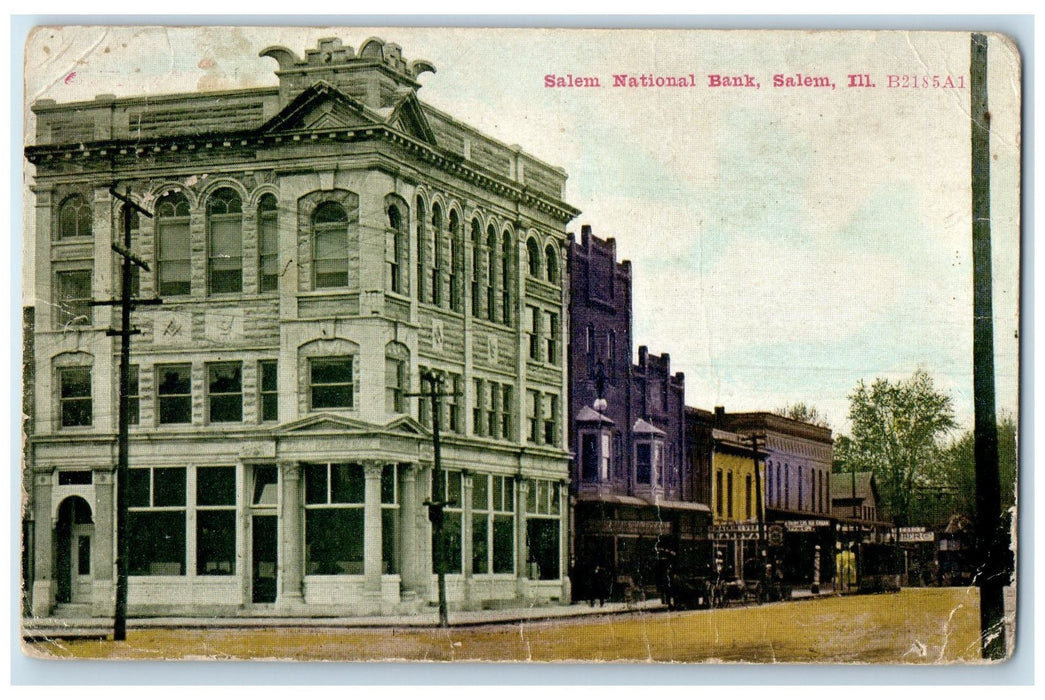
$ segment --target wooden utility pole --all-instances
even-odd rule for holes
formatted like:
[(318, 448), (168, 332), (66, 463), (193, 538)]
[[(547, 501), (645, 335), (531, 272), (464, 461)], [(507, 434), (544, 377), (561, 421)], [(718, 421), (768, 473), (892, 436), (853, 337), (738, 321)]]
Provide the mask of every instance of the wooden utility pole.
[(994, 372), (990, 205), (990, 118), (987, 89), (987, 36), (982, 34), (972, 34), (970, 52), (971, 180), (972, 197), (973, 317), (974, 429), (976, 492), (976, 533), (978, 568), (977, 581), (980, 591), (981, 648), (983, 657), (989, 659), (1005, 659), (1004, 602), (1006, 537), (1003, 531), (1000, 510), (1000, 486)]
[(131, 298), (132, 264), (149, 272), (149, 265), (131, 251), (131, 232), (132, 210), (152, 219), (152, 214), (132, 201), (129, 196), (116, 193), (114, 184), (109, 190), (110, 194), (124, 203), (122, 211), (123, 243), (112, 243), (112, 249), (122, 257), (121, 295), (119, 300), (90, 302), (96, 306), (121, 306), (121, 323), (119, 329), (107, 329), (106, 336), (119, 336), (121, 340), (118, 424), (118, 458), (116, 480), (116, 581), (113, 635), (114, 642), (126, 640), (126, 623), (129, 547), (127, 532), (128, 507), (127, 494), (128, 483), (129, 415), (128, 391), (129, 377), (130, 336), (141, 332), (131, 327), (130, 314), (135, 307), (141, 305), (154, 305), (162, 303), (158, 298), (141, 300)]
[[(437, 575), (439, 627), (448, 627), (448, 619), (445, 578), (446, 570), (446, 555), (444, 525), (444, 508), (451, 503), (446, 500), (445, 482), (441, 465), (440, 444), (441, 397), (456, 395), (452, 392), (443, 392), (441, 389), (444, 379), (441, 374), (430, 370), (423, 370), (420, 376), (422, 384), (420, 393), (407, 393), (407, 396), (416, 396), (430, 401), (433, 438), (433, 461), (431, 498), (423, 502), (428, 508), (428, 515), (433, 528), (433, 562)], [(424, 383), (428, 384), (428, 391), (424, 391)]]
[(759, 448), (759, 442), (765, 438), (762, 436), (753, 434), (747, 437), (751, 444), (754, 467), (755, 495), (755, 501), (758, 526), (758, 540), (757, 545), (759, 554), (765, 538), (763, 507), (762, 504), (762, 492), (760, 471)]

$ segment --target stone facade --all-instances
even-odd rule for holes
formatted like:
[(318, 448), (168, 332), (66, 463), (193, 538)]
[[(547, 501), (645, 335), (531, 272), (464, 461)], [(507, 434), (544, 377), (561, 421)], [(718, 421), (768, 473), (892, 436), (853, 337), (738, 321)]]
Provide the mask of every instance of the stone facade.
[(423, 61), (406, 61), (397, 45), (370, 38), (358, 50), (326, 38), (302, 58), (282, 46), (261, 51), (278, 63), (279, 87), (222, 92), (33, 104), (39, 128), (26, 156), (34, 168), (36, 283), (34, 427), (30, 432), (32, 573), (27, 582), (33, 614), (113, 614), (118, 345), (104, 331), (119, 322), (116, 310), (84, 303), (118, 296), (118, 258), (109, 247), (120, 231), (121, 210), (109, 187), (128, 192), (155, 217), (133, 217), (132, 249), (151, 266), (133, 281), (141, 298), (161, 297), (162, 306), (139, 307), (133, 314), (130, 456), (130, 614), (367, 614), (417, 611), (435, 601), (430, 524), (423, 501), (430, 496), (433, 453), (430, 410), (408, 394), (419, 392), (421, 369), (437, 370), (455, 395), (442, 400), (442, 465), (446, 473), (449, 564), (447, 584), (451, 608), (569, 599), (566, 504), (570, 446), (566, 430), (566, 223), (579, 213), (561, 200), (566, 173), (487, 136), (418, 100), (419, 76), (433, 67)]

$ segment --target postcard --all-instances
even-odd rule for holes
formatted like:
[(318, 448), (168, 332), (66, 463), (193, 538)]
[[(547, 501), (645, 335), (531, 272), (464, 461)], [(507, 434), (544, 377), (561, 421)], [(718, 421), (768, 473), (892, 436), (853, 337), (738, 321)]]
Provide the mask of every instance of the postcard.
[(32, 31), (25, 47), (21, 650), (36, 658), (979, 664), (1009, 658), (1016, 643), (1016, 591), (1021, 93), (1020, 48), (1003, 34), (970, 32), (474, 28), (43, 26)]

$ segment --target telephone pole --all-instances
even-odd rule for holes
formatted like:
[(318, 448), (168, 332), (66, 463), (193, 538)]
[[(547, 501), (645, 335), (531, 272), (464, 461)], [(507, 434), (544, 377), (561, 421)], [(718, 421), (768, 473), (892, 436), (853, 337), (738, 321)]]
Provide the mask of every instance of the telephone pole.
[(1004, 587), (1007, 583), (1004, 559), (1007, 541), (1002, 525), (1000, 506), (1000, 483), (995, 396), (992, 293), (990, 208), (990, 119), (987, 84), (987, 35), (972, 33), (970, 51), (971, 182), (972, 198), (973, 316), (974, 446), (975, 456), (976, 514), (975, 526), (978, 566), (977, 582), (980, 592), (981, 650), (985, 659), (1003, 659), (1007, 653), (1004, 625)]
[(112, 249), (122, 257), (121, 291), (120, 300), (92, 301), (92, 306), (121, 306), (121, 323), (118, 329), (107, 329), (106, 336), (119, 336), (121, 340), (118, 424), (118, 458), (116, 480), (116, 588), (113, 634), (113, 641), (122, 641), (126, 639), (126, 623), (129, 547), (127, 535), (128, 504), (127, 499), (128, 476), (129, 374), (130, 336), (142, 332), (131, 327), (130, 318), (131, 310), (140, 305), (155, 305), (163, 302), (159, 299), (131, 299), (132, 264), (149, 272), (149, 265), (131, 251), (131, 224), (133, 211), (152, 219), (152, 214), (132, 201), (128, 195), (120, 195), (112, 185), (109, 190), (110, 194), (124, 203), (122, 211), (123, 243), (112, 242)]
[[(448, 621), (445, 578), (446, 568), (444, 521), (444, 508), (452, 503), (447, 501), (440, 452), (440, 436), (441, 398), (447, 396), (455, 396), (454, 392), (443, 392), (441, 388), (444, 381), (442, 374), (429, 370), (423, 370), (420, 375), (422, 386), (419, 392), (405, 394), (430, 400), (433, 440), (433, 461), (431, 497), (423, 503), (428, 509), (428, 516), (433, 528), (433, 558), (437, 576), (439, 627), (448, 627)], [(428, 391), (424, 391), (424, 383), (428, 384)]]
[(754, 468), (756, 512), (758, 525), (758, 539), (757, 546), (760, 553), (765, 536), (764, 523), (762, 489), (761, 484), (759, 451), (759, 441), (766, 439), (762, 436), (753, 434), (747, 437), (751, 444)]

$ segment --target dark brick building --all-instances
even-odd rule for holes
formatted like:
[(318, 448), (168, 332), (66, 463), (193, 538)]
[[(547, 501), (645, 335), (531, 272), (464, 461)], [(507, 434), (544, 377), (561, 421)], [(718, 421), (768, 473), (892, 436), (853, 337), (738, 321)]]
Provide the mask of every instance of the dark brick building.
[(570, 271), (569, 440), (574, 456), (571, 477), (571, 495), (574, 506), (573, 557), (577, 597), (603, 592), (613, 583), (617, 594), (631, 586), (649, 588), (655, 584), (657, 557), (665, 550), (676, 551), (705, 531), (710, 512), (705, 502), (693, 500), (694, 490), (686, 456), (684, 374), (671, 374), (669, 354), (651, 355), (645, 346), (638, 347), (638, 364), (632, 364), (631, 269), (629, 261), (617, 262), (615, 240), (593, 237), (589, 226), (583, 226), (579, 242), (571, 236), (569, 260)]

